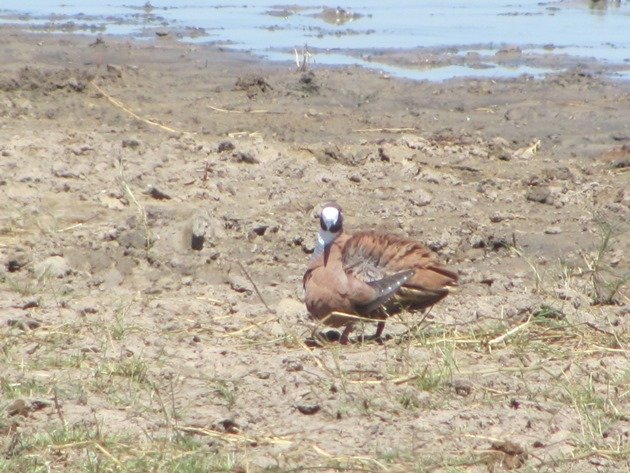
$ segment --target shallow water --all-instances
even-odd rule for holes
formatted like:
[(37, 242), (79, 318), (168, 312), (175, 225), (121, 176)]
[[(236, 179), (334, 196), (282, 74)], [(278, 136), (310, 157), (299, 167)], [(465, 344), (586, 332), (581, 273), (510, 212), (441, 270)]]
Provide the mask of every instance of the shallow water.
[[(3, 0), (0, 9), (0, 22), (47, 31), (75, 31), (153, 37), (158, 29), (168, 31), (186, 41), (219, 43), (236, 50), (248, 51), (272, 60), (295, 61), (295, 50), (307, 45), (313, 61), (318, 64), (356, 64), (381, 69), (384, 73), (416, 79), (441, 80), (456, 76), (509, 77), (526, 73), (536, 76), (573, 67), (585, 61), (595, 61), (606, 70), (625, 77), (630, 76), (630, 6), (627, 2), (578, 0), (541, 2), (537, 0), (524, 0), (520, 2), (485, 0), (451, 2), (399, 0), (386, 2), (373, 0), (346, 1), (339, 10), (334, 4), (323, 8), (321, 0), (300, 0), (286, 7), (271, 1), (209, 6), (198, 0), (107, 1), (90, 0), (62, 5), (59, 0), (39, 0), (26, 8), (22, 0)], [(507, 62), (499, 55), (506, 50), (513, 53)], [(470, 54), (478, 55), (471, 65)]]

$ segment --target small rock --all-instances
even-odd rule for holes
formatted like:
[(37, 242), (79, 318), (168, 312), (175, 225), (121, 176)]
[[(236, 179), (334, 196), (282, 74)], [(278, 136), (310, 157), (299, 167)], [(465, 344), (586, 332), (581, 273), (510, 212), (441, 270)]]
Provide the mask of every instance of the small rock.
[(85, 317), (85, 316), (98, 313), (98, 308), (93, 305), (81, 303), (76, 309), (78, 315)]
[(65, 164), (61, 163), (55, 163), (52, 167), (52, 174), (56, 177), (69, 179), (74, 178), (79, 178), (80, 176), (79, 174), (72, 171), (67, 168)]
[(491, 448), (493, 451), (492, 456), (496, 463), (497, 463), (507, 470), (517, 469), (523, 465), (528, 457), (526, 450), (516, 443), (509, 441), (495, 441), (491, 443)]
[(485, 238), (480, 235), (476, 234), (475, 234), (470, 237), (469, 242), (470, 246), (473, 248), (483, 248), (487, 245), (486, 244)]
[(238, 151), (233, 153), (233, 157), (234, 157), (236, 162), (242, 163), (253, 164), (257, 164), (260, 162), (253, 152)]
[(615, 169), (619, 169), (626, 168), (630, 167), (630, 157), (621, 157), (616, 159), (615, 159), (610, 162), (610, 167)]
[(34, 297), (36, 298), (31, 298), (23, 302), (19, 307), (24, 310), (26, 310), (32, 308), (39, 307), (40, 303), (40, 298), (38, 297)]
[(496, 236), (492, 235), (488, 240), (488, 247), (494, 251), (498, 251), (499, 249), (506, 248), (510, 248), (513, 243), (507, 236)]
[(86, 345), (82, 347), (81, 346), (80, 351), (83, 353), (100, 353), (101, 351), (101, 349), (95, 345)]
[(113, 288), (120, 285), (124, 279), (123, 275), (115, 267), (111, 267), (103, 276), (103, 281), (102, 283), (104, 288), (109, 289)]
[(310, 239), (306, 239), (302, 236), (294, 236), (291, 241), (293, 245), (301, 247), (304, 253), (309, 254), (313, 254), (315, 246), (314, 242)]
[(431, 145), (428, 140), (424, 138), (417, 136), (410, 137), (406, 137), (401, 140), (407, 146), (412, 149), (422, 150)]
[(121, 247), (126, 248), (145, 249), (147, 245), (147, 241), (145, 232), (138, 230), (129, 230), (121, 232), (118, 236), (117, 241)]
[(107, 64), (106, 68), (108, 72), (116, 77), (121, 78), (122, 76), (122, 69), (120, 66), (112, 64)]
[(144, 193), (158, 200), (170, 200), (171, 196), (162, 191), (156, 187), (152, 185), (149, 184), (145, 190)]
[(135, 149), (139, 147), (141, 143), (138, 140), (134, 139), (123, 139), (122, 142), (122, 147), (125, 148), (130, 148)]
[(29, 263), (29, 259), (26, 253), (20, 252), (15, 252), (17, 253), (10, 254), (5, 261), (5, 266), (8, 272), (17, 272)]
[(510, 147), (510, 143), (505, 139), (501, 137), (496, 137), (492, 139), (491, 139), (489, 143), (490, 147), (498, 149), (509, 149)]
[(250, 294), (254, 292), (254, 289), (252, 285), (249, 280), (244, 277), (237, 274), (230, 274), (229, 279), (229, 284), (232, 289), (237, 292)]
[(423, 190), (418, 190), (413, 196), (409, 198), (409, 202), (413, 205), (419, 207), (423, 207), (429, 205), (432, 201), (433, 198), (431, 194)]
[(303, 369), (303, 365), (299, 360), (291, 358), (286, 358), (282, 360), (282, 363), (287, 371), (289, 372), (293, 372), (302, 371)]
[(553, 204), (553, 200), (550, 189), (545, 186), (538, 186), (527, 191), (526, 196), (525, 196), (527, 200), (551, 205)]
[(284, 298), (279, 301), (276, 310), (278, 316), (284, 319), (295, 320), (293, 319), (301, 318), (306, 311), (303, 303), (294, 299), (288, 298)]
[(94, 151), (94, 147), (87, 145), (78, 145), (69, 148), (69, 151), (78, 156), (82, 156), (87, 154), (90, 152)]
[(553, 227), (549, 227), (544, 230), (544, 233), (552, 235), (559, 234), (562, 232), (561, 228), (556, 226), (551, 226)]
[(232, 142), (228, 141), (223, 141), (218, 144), (217, 150), (218, 152), (231, 151), (235, 149), (235, 145)]
[(568, 167), (558, 167), (556, 168), (551, 168), (543, 170), (543, 174), (547, 180), (574, 180), (574, 175)]
[(465, 397), (469, 396), (473, 390), (473, 384), (466, 380), (460, 380), (454, 379), (450, 384), (456, 394)]
[(361, 176), (357, 174), (353, 174), (348, 177), (348, 178), (351, 182), (360, 183), (361, 181)]
[(25, 418), (28, 414), (30, 409), (29, 408), (26, 401), (22, 399), (16, 399), (10, 404), (6, 407), (6, 411), (9, 417), (11, 417), (19, 415)]
[(257, 370), (256, 375), (259, 379), (265, 380), (270, 378), (271, 374), (270, 372), (266, 371), (258, 371)]
[(12, 318), (7, 320), (7, 324), (11, 327), (15, 327), (23, 331), (32, 330), (39, 328), (41, 326), (41, 322), (35, 319), (28, 317), (18, 317), (16, 318)]
[(202, 250), (204, 245), (206, 235), (206, 231), (208, 226), (208, 221), (201, 215), (196, 215), (193, 219), (192, 223), (191, 244), (191, 249), (198, 251)]
[(300, 413), (304, 414), (305, 415), (311, 415), (315, 414), (321, 410), (321, 406), (316, 404), (312, 405), (302, 404), (300, 404), (296, 406), (296, 407)]
[(260, 223), (255, 223), (252, 228), (252, 232), (256, 235), (261, 236), (263, 236), (269, 227), (269, 225), (268, 224)]
[(234, 420), (230, 419), (224, 419), (218, 423), (218, 426), (222, 428), (226, 433), (234, 434), (238, 434), (240, 431), (240, 427)]
[(504, 215), (497, 213), (491, 214), (489, 218), (492, 223), (497, 223), (502, 221), (505, 220), (506, 217)]
[(34, 270), (37, 278), (41, 278), (45, 275), (48, 275), (52, 277), (61, 278), (67, 275), (72, 271), (66, 259), (60, 256), (54, 256), (48, 258), (41, 262), (35, 265)]

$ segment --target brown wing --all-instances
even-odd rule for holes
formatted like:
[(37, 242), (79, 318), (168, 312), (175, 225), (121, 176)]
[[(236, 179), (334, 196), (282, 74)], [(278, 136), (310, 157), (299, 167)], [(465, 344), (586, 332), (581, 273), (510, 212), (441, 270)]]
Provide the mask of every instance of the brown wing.
[(457, 285), (458, 274), (443, 267), (435, 258), (430, 250), (413, 240), (398, 236), (370, 231), (354, 233), (346, 242), (343, 248), (343, 264), (345, 269), (359, 279), (366, 281), (373, 281), (406, 270), (414, 270), (414, 274), (405, 282), (398, 295), (402, 301), (416, 308), (427, 307), (434, 304), (443, 298), (449, 293), (449, 289)]

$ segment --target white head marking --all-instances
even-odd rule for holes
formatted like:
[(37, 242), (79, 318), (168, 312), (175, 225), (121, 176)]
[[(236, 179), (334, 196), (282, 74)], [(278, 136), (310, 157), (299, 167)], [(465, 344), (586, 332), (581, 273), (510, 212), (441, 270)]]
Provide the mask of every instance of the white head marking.
[(339, 209), (332, 207), (326, 207), (322, 210), (321, 217), (328, 228), (332, 227), (339, 219)]

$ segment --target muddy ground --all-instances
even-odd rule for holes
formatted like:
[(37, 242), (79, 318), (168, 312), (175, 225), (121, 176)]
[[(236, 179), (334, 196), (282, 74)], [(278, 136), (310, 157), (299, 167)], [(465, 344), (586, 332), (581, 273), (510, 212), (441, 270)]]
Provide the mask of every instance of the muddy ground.
[[(402, 81), (354, 67), (330, 69), (313, 66), (305, 72), (212, 48), (163, 40), (135, 42), (111, 38), (25, 34), (5, 28), (0, 33), (0, 369), (0, 468), (9, 471), (305, 471), (503, 471), (627, 471), (629, 450), (628, 335), (630, 309), (627, 290), (629, 240), (630, 85), (577, 69), (540, 80), (456, 80), (440, 83)], [(424, 315), (407, 313), (387, 323), (387, 342), (309, 348), (303, 343), (316, 325), (306, 317), (301, 281), (315, 239), (318, 206), (334, 198), (344, 207), (348, 229), (378, 228), (415, 237), (461, 274), (461, 289)]]

